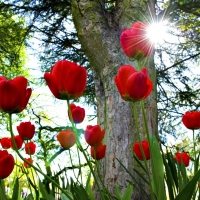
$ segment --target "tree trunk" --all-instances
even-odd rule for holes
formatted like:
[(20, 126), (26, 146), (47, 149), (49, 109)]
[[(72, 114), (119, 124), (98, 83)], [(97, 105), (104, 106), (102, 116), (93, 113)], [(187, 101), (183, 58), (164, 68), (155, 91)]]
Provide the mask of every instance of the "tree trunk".
[[(105, 158), (101, 162), (101, 171), (103, 175), (103, 180), (105, 185), (111, 193), (115, 196), (115, 187), (116, 183), (119, 185), (122, 192), (124, 191), (128, 184), (128, 180), (132, 179), (122, 167), (116, 159), (119, 159), (133, 175), (133, 167), (136, 166), (133, 157), (132, 147), (134, 142), (138, 140), (137, 138), (135, 125), (131, 103), (123, 101), (114, 83), (114, 78), (117, 74), (118, 69), (121, 65), (130, 64), (133, 66), (136, 65), (128, 59), (122, 51), (119, 40), (119, 36), (124, 28), (128, 28), (136, 21), (143, 21), (150, 18), (146, 13), (149, 9), (145, 0), (138, 0), (132, 1), (124, 0), (118, 1), (113, 11), (109, 11), (103, 4), (103, 1), (79, 0), (80, 1), (71, 0), (73, 20), (82, 46), (91, 64), (94, 76), (94, 82), (95, 84), (98, 114), (98, 124), (106, 130), (104, 142), (107, 146)], [(150, 133), (157, 134), (157, 118), (156, 95), (156, 75), (153, 59), (151, 59), (147, 64), (150, 77), (154, 84), (154, 89), (151, 94), (145, 102), (145, 106), (148, 119), (148, 124)], [(140, 102), (138, 102), (137, 107), (139, 115), (140, 129), (142, 138), (145, 138), (145, 130), (141, 111)], [(132, 199), (137, 200), (141, 199), (142, 200), (146, 199), (141, 191), (137, 187), (134, 191)], [(97, 193), (96, 200), (101, 199)], [(147, 190), (148, 190), (147, 186), (143, 187)], [(144, 185), (142, 181), (140, 185)], [(151, 10), (154, 7), (150, 6)]]

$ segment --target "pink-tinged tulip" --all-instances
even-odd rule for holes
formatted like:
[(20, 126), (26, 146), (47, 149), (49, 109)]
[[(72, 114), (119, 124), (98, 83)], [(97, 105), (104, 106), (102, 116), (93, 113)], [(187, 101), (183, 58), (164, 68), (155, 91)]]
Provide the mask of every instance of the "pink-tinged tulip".
[[(14, 136), (14, 138), (16, 145), (17, 149), (20, 149), (22, 146), (24, 141), (23, 141), (19, 135), (15, 135), (17, 136)], [(14, 145), (12, 141), (12, 138), (11, 140), (11, 147), (13, 150), (14, 148), (15, 150)]]
[(36, 144), (33, 142), (28, 142), (30, 143), (26, 143), (25, 146), (25, 150), (26, 154), (31, 155), (35, 154), (36, 148)]
[(183, 115), (182, 120), (182, 121), (186, 128), (194, 130), (195, 129), (200, 129), (200, 112), (198, 111), (190, 112), (188, 111)]
[(22, 122), (17, 126), (17, 130), (20, 136), (23, 140), (31, 140), (33, 138), (35, 131), (35, 127), (32, 123), (31, 125), (31, 122)]
[[(33, 160), (30, 158), (25, 158), (25, 160), (26, 160), (31, 164), (33, 164)], [(24, 167), (26, 168), (30, 168), (31, 167), (28, 163), (24, 162)]]
[(57, 139), (62, 147), (65, 149), (68, 149), (72, 147), (76, 142), (76, 137), (74, 133), (74, 132), (69, 129), (65, 130), (63, 130), (58, 133), (57, 138)]
[(134, 143), (133, 148), (133, 150), (139, 160), (144, 160), (143, 154), (142, 151), (143, 148), (144, 155), (146, 160), (149, 160), (150, 158), (150, 153), (149, 144), (147, 140), (145, 140), (140, 143), (138, 142)]
[(130, 29), (124, 29), (121, 35), (120, 36), (120, 43), (123, 50), (127, 57), (132, 58), (136, 60), (141, 60), (151, 55), (152, 51), (153, 51), (154, 45), (147, 36), (148, 26), (148, 25), (142, 22), (135, 22), (131, 27)]
[(19, 76), (11, 80), (7, 80), (4, 76), (0, 76), (0, 97), (1, 95), (0, 102), (0, 110), (1, 110), (7, 113), (19, 113), (25, 109), (26, 107), (32, 92), (32, 91), (29, 87), (27, 90), (27, 85), (28, 83), (26, 78), (22, 76)]
[(11, 146), (11, 139), (8, 137), (3, 137), (5, 138), (1, 138), (0, 142), (3, 149), (9, 149)]
[(105, 157), (106, 151), (106, 145), (105, 145), (101, 143), (100, 145), (96, 146), (91, 146), (90, 152), (92, 157), (93, 158), (97, 160), (99, 160)]
[(115, 76), (114, 80), (120, 94), (123, 100), (128, 101), (139, 101), (144, 99), (147, 98), (150, 93), (151, 93), (153, 85), (149, 77), (148, 76), (148, 72), (146, 68), (143, 68), (141, 72), (136, 71), (136, 69), (130, 65), (124, 65), (119, 68), (117, 76)]
[[(85, 117), (85, 109), (75, 105), (76, 104), (71, 103), (73, 104), (70, 104), (70, 108), (72, 113), (72, 118), (74, 122), (75, 123), (77, 124), (83, 122), (83, 121)], [(68, 111), (69, 120), (70, 118), (69, 112)]]
[(48, 86), (53, 94), (56, 98), (66, 100), (75, 99), (81, 96), (83, 93), (85, 89), (86, 85), (87, 73), (85, 68), (81, 66), (80, 66), (76, 63), (65, 60), (61, 60), (57, 62), (56, 62), (54, 66), (51, 69), (50, 73), (46, 72), (44, 75), (44, 79), (45, 79)]
[(91, 126), (93, 125), (88, 125), (86, 128), (85, 132), (84, 133), (85, 139), (87, 143), (91, 146), (97, 146), (101, 144), (105, 134), (105, 130), (103, 129), (102, 131), (101, 128), (99, 125)]
[(186, 168), (189, 164), (190, 158), (190, 156), (186, 153), (188, 152), (184, 152), (180, 153), (178, 151), (175, 155), (174, 160), (178, 162), (180, 164), (184, 164)]
[(7, 150), (0, 150), (0, 179), (3, 179), (8, 177), (12, 172), (13, 171), (15, 162), (14, 161), (14, 157), (10, 154), (9, 154)]

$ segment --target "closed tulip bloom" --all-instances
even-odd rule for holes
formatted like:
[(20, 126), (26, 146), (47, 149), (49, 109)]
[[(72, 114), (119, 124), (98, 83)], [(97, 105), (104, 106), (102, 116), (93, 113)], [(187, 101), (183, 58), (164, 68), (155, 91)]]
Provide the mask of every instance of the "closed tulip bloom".
[(90, 151), (92, 158), (97, 159), (95, 160), (99, 160), (105, 157), (106, 151), (106, 145), (105, 145), (101, 143), (100, 145), (96, 146), (91, 146)]
[(69, 129), (65, 130), (63, 130), (58, 133), (57, 138), (57, 139), (62, 147), (65, 149), (68, 149), (72, 147), (76, 142), (76, 137), (74, 133), (74, 132)]
[[(33, 160), (30, 158), (25, 158), (25, 160), (26, 160), (31, 164), (33, 164)], [(28, 163), (24, 162), (24, 167), (26, 168), (30, 168), (31, 167)]]
[(9, 154), (7, 150), (0, 150), (0, 179), (3, 179), (8, 177), (12, 172), (13, 171), (15, 162), (14, 161), (14, 157), (10, 154)]
[[(19, 135), (15, 135), (17, 136), (14, 136), (14, 138), (16, 145), (17, 149), (20, 149), (22, 146), (24, 141), (23, 141)], [(12, 141), (12, 138), (11, 141), (11, 145), (12, 149), (14, 149), (14, 145)]]
[(123, 50), (127, 57), (132, 58), (136, 60), (141, 60), (151, 55), (152, 51), (153, 51), (154, 45), (147, 36), (148, 26), (148, 25), (142, 22), (135, 22), (131, 27), (130, 29), (124, 29), (121, 35), (120, 36), (120, 43)]
[(149, 77), (148, 76), (148, 72), (146, 68), (143, 68), (141, 72), (138, 72), (135, 68), (130, 65), (124, 65), (119, 68), (117, 76), (115, 76), (114, 80), (120, 94), (123, 100), (128, 101), (139, 101), (144, 99), (148, 97), (152, 90), (153, 86), (153, 85)]
[[(85, 117), (85, 109), (75, 105), (76, 104), (71, 103), (73, 104), (70, 104), (70, 108), (72, 113), (72, 118), (74, 122), (75, 123), (77, 124), (83, 122), (83, 121)], [(70, 118), (69, 112), (68, 111), (69, 120)]]
[(26, 154), (31, 155), (35, 154), (36, 148), (36, 144), (33, 142), (29, 142), (25, 144), (25, 150)]
[(35, 125), (31, 124), (31, 122), (21, 122), (17, 127), (17, 129), (18, 133), (23, 140), (31, 140), (33, 138), (35, 131)]
[(54, 66), (51, 69), (50, 73), (46, 72), (44, 75), (44, 79), (45, 79), (48, 86), (53, 94), (56, 98), (66, 100), (75, 99), (81, 96), (83, 93), (85, 89), (86, 85), (87, 73), (85, 68), (81, 66), (80, 66), (76, 63), (65, 60), (61, 60), (57, 62), (56, 62)]
[(174, 160), (178, 162), (180, 164), (184, 164), (186, 168), (189, 164), (190, 158), (190, 156), (186, 153), (188, 152), (181, 152), (183, 153), (177, 152), (175, 155)]
[(100, 129), (102, 128), (98, 125), (92, 126), (93, 125), (88, 125), (86, 128), (86, 129), (84, 133), (85, 139), (87, 143), (91, 146), (97, 146), (101, 144), (105, 134), (105, 130), (104, 129)]
[[(143, 148), (144, 155), (146, 160), (149, 160), (150, 158), (150, 153), (149, 144), (147, 140), (145, 140), (141, 142), (141, 146), (139, 142), (134, 143), (133, 148), (133, 150), (139, 160), (144, 160), (143, 154), (142, 151)], [(142, 146), (142, 150), (141, 148)]]
[(0, 102), (0, 110), (7, 113), (19, 113), (25, 109), (26, 107), (32, 92), (32, 91), (29, 87), (27, 90), (27, 83), (28, 83), (26, 78), (22, 76), (19, 76), (11, 80), (7, 80), (4, 76), (0, 76), (0, 97), (1, 95)]
[(0, 142), (3, 149), (9, 149), (11, 146), (11, 139), (8, 137), (3, 137), (5, 138), (1, 138)]
[(183, 115), (182, 120), (182, 121), (186, 128), (194, 130), (196, 129), (200, 129), (200, 112), (198, 111), (196, 111), (192, 112), (188, 111)]

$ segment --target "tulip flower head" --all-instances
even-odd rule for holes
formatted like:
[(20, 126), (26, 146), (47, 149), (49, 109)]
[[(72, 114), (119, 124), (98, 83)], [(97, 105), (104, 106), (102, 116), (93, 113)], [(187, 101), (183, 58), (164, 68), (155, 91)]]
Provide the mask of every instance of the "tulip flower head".
[(86, 84), (87, 73), (85, 68), (81, 66), (80, 66), (76, 63), (65, 60), (61, 60), (57, 62), (56, 62), (54, 66), (51, 69), (50, 73), (46, 72), (44, 75), (44, 78), (49, 88), (55, 97), (59, 99), (66, 100), (75, 99), (81, 96), (85, 90)]
[(92, 158), (96, 159), (97, 160), (103, 159), (105, 157), (106, 151), (106, 145), (105, 145), (101, 143), (100, 145), (96, 146), (92, 146), (90, 147), (90, 151)]
[(0, 142), (3, 149), (9, 149), (11, 146), (11, 138), (7, 137), (2, 137), (4, 138), (1, 138)]
[(131, 27), (130, 29), (124, 29), (121, 35), (120, 36), (120, 43), (123, 50), (127, 57), (137, 60), (141, 60), (151, 55), (152, 51), (153, 51), (154, 45), (147, 36), (148, 30), (148, 25), (142, 22), (135, 22)]
[[(70, 104), (71, 114), (72, 112), (72, 118), (74, 122), (75, 123), (77, 124), (83, 122), (83, 121), (85, 117), (85, 109), (75, 105), (76, 104), (71, 103), (73, 104)], [(70, 118), (70, 116), (68, 111), (69, 120)]]
[[(20, 149), (22, 146), (24, 141), (23, 141), (19, 135), (15, 135), (17, 136), (14, 136), (14, 138), (17, 149)], [(15, 150), (14, 145), (11, 138), (11, 147), (13, 150), (14, 148)]]
[(15, 162), (14, 161), (14, 157), (10, 154), (9, 154), (7, 150), (0, 150), (0, 179), (3, 179), (8, 177), (12, 172), (13, 171)]
[(186, 128), (194, 130), (196, 129), (200, 129), (200, 112), (198, 111), (190, 112), (188, 111), (183, 115), (182, 120), (182, 121)]
[(84, 133), (85, 139), (87, 143), (91, 146), (97, 146), (101, 144), (105, 134), (105, 130), (103, 128), (103, 131), (99, 125), (91, 126), (93, 125), (88, 125), (86, 128), (86, 129)]
[[(33, 162), (34, 161), (30, 158), (25, 158), (25, 160), (27, 160), (31, 165)], [(28, 163), (24, 162), (24, 167), (26, 168), (30, 168), (31, 167)]]
[(114, 80), (120, 94), (123, 100), (128, 101), (139, 101), (144, 99), (147, 98), (150, 93), (151, 93), (153, 85), (149, 77), (148, 76), (148, 72), (146, 68), (143, 68), (141, 72), (138, 72), (135, 68), (130, 65), (124, 65), (119, 68), (117, 76), (115, 76)]
[(143, 148), (144, 155), (146, 160), (149, 160), (150, 158), (150, 153), (149, 144), (147, 140), (145, 140), (140, 143), (138, 142), (134, 143), (133, 148), (133, 150), (139, 160), (144, 160), (143, 154), (142, 151)]
[(65, 130), (63, 130), (58, 133), (57, 138), (57, 139), (62, 147), (65, 149), (68, 149), (72, 147), (76, 142), (76, 137), (74, 132), (69, 129)]
[(33, 142), (29, 142), (25, 144), (25, 150), (26, 154), (31, 155), (35, 154), (36, 148), (36, 144)]
[(177, 152), (175, 155), (174, 160), (178, 162), (176, 163), (183, 164), (185, 165), (186, 168), (189, 164), (190, 158), (190, 156), (186, 153), (188, 152), (181, 152), (183, 153)]
[(23, 140), (31, 140), (33, 138), (35, 131), (35, 127), (32, 123), (31, 125), (31, 122), (22, 122), (17, 126), (17, 130), (20, 136)]
[(32, 92), (32, 91), (29, 87), (27, 90), (27, 83), (28, 83), (26, 78), (22, 76), (19, 76), (11, 80), (7, 80), (4, 76), (0, 76), (0, 97), (1, 95), (0, 102), (0, 110), (7, 113), (19, 113), (23, 111), (26, 107), (27, 105)]

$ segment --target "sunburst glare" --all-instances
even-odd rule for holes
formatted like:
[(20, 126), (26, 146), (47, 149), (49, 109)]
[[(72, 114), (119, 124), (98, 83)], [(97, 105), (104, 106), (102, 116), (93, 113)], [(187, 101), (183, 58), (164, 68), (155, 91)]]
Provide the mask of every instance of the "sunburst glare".
[(149, 25), (149, 27), (147, 31), (147, 36), (154, 44), (155, 42), (155, 44), (164, 42), (164, 39), (167, 38), (168, 33), (167, 32), (167, 22), (165, 21), (161, 21), (163, 22), (157, 22), (157, 23), (155, 22)]

